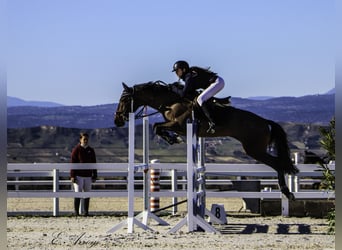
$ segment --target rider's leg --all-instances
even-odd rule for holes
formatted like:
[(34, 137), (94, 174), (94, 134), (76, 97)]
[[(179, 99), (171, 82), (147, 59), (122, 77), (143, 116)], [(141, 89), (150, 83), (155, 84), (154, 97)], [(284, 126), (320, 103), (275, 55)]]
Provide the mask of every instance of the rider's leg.
[(214, 121), (211, 116), (206, 102), (208, 99), (212, 97), (220, 91), (222, 90), (225, 84), (224, 80), (220, 77), (218, 76), (216, 80), (197, 97), (197, 102), (202, 109), (209, 122), (209, 129), (206, 131), (209, 133), (215, 133), (215, 125)]
[(210, 114), (209, 110), (208, 109), (207, 102), (203, 102), (201, 107), (203, 112), (207, 118), (209, 122), (209, 127), (207, 131), (207, 133), (209, 133), (214, 134), (215, 132), (215, 123), (213, 119)]

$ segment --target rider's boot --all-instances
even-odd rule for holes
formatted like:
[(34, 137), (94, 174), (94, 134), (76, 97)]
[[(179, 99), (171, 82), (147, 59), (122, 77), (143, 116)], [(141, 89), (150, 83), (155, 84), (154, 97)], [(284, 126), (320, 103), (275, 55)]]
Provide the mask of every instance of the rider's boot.
[(203, 102), (201, 107), (203, 112), (207, 118), (209, 122), (209, 127), (207, 131), (205, 132), (213, 134), (215, 133), (215, 124), (212, 118), (208, 109), (207, 103), (205, 102)]

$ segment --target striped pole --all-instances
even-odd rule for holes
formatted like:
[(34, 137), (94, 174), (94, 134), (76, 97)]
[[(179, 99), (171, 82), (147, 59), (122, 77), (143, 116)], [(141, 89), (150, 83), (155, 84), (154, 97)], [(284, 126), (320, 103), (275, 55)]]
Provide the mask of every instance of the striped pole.
[[(160, 190), (160, 170), (158, 169), (152, 169), (151, 167), (150, 172), (150, 190), (152, 194), (151, 194), (152, 196), (150, 198), (150, 211), (152, 212), (159, 209), (160, 207), (160, 198), (158, 197), (153, 197), (153, 192), (159, 192)], [(152, 160), (151, 163), (157, 163), (160, 161), (156, 160)]]

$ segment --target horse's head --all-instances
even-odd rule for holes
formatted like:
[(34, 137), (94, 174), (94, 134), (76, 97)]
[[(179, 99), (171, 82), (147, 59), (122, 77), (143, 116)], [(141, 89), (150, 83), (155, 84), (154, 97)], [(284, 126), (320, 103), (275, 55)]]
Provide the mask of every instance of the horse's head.
[(123, 126), (128, 119), (129, 112), (135, 112), (139, 107), (144, 106), (148, 106), (160, 112), (165, 111), (165, 107), (166, 107), (182, 100), (178, 92), (173, 89), (179, 87), (167, 84), (161, 81), (157, 81), (155, 82), (150, 82), (139, 84), (137, 84), (132, 87), (128, 87), (126, 84), (122, 83), (124, 89), (119, 101), (114, 120), (116, 126), (120, 127)]
[(125, 125), (125, 123), (128, 119), (128, 113), (135, 107), (132, 107), (132, 105), (134, 90), (132, 87), (128, 87), (125, 83), (122, 83), (124, 89), (120, 98), (115, 115), (114, 120), (114, 122), (117, 127), (121, 127)]

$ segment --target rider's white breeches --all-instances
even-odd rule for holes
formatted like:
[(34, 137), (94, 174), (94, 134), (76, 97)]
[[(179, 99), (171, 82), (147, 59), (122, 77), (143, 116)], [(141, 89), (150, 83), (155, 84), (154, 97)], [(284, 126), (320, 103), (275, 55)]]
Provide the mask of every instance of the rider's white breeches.
[(224, 80), (220, 77), (218, 76), (215, 82), (214, 82), (207, 88), (197, 97), (197, 101), (200, 106), (202, 106), (203, 103), (215, 95), (224, 88), (225, 84)]

